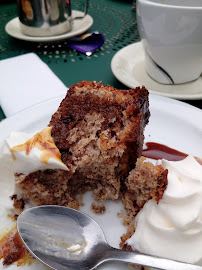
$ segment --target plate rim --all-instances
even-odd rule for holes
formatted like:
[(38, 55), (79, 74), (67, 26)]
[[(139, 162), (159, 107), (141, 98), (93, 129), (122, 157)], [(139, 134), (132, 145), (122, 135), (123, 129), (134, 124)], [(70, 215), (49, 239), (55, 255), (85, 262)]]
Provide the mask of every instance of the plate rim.
[[(136, 85), (129, 82), (125, 80), (119, 75), (121, 73), (117, 71), (116, 64), (120, 56), (123, 52), (128, 50), (128, 49), (133, 47), (140, 46), (141, 42), (142, 41), (137, 41), (137, 42), (130, 44), (119, 50), (113, 57), (111, 61), (111, 68), (112, 72), (116, 78), (118, 80), (123, 84), (127, 86), (128, 87), (133, 88), (139, 86), (138, 80)], [(184, 94), (163, 92), (152, 90), (147, 87), (150, 93), (157, 95), (166, 97), (171, 98), (179, 99), (184, 100), (201, 100), (202, 98), (202, 90), (201, 93), (191, 94), (193, 93), (187, 94), (189, 93)], [(202, 80), (202, 77), (199, 77), (200, 80)], [(194, 80), (193, 82), (195, 82)], [(192, 83), (191, 81), (190, 83)], [(163, 84), (162, 85), (163, 87)]]
[[(14, 38), (25, 41), (36, 42), (47, 42), (63, 40), (69, 38), (70, 38), (83, 33), (89, 29), (93, 24), (93, 17), (88, 14), (83, 18), (86, 19), (88, 23), (83, 27), (75, 31), (71, 31), (60, 35), (51, 36), (47, 37), (36, 37), (30, 36), (23, 34), (20, 30), (20, 36), (15, 33), (17, 32), (12, 32), (9, 27), (14, 23), (19, 23), (19, 18), (17, 17), (14, 18), (9, 21), (5, 26), (5, 30), (7, 34)], [(77, 16), (80, 16), (85, 13), (75, 10), (71, 11)]]

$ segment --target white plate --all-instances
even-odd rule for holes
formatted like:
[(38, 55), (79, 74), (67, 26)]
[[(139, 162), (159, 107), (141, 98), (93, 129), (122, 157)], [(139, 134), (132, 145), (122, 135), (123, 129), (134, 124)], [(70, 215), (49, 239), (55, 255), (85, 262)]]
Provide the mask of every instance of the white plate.
[[(150, 107), (151, 115), (149, 124), (146, 128), (145, 133), (145, 142), (151, 141), (165, 144), (178, 150), (196, 156), (202, 157), (201, 147), (202, 145), (202, 127), (201, 123), (202, 115), (202, 110), (196, 108), (181, 102), (167, 98), (154, 95), (150, 95)], [(0, 145), (11, 132), (12, 131), (21, 131), (30, 132), (42, 129), (49, 123), (51, 116), (57, 109), (62, 98), (59, 98), (47, 101), (19, 113), (14, 116), (7, 119), (0, 123)], [(105, 233), (107, 239), (110, 244), (115, 247), (119, 247), (120, 237), (126, 229), (121, 223), (121, 219), (117, 216), (117, 212), (121, 210), (122, 206), (120, 202), (119, 203), (108, 201), (106, 203), (106, 212), (102, 215), (97, 215), (90, 211), (91, 197), (89, 193), (84, 196), (85, 206), (80, 209), (94, 218), (101, 226)], [(1, 198), (5, 195), (5, 191), (9, 181), (9, 177), (3, 177), (3, 171), (7, 165), (6, 159), (0, 160), (0, 168), (1, 172), (0, 177), (0, 233), (5, 230), (5, 226), (8, 226), (10, 221), (5, 212), (7, 204), (6, 199), (1, 202)], [(128, 266), (121, 263), (107, 263), (97, 268), (100, 270), (128, 270)], [(36, 261), (30, 265), (20, 266), (20, 269), (25, 270), (43, 270), (48, 269)], [(5, 270), (19, 270), (15, 263), (5, 268)], [(0, 269), (4, 270), (0, 262)]]
[[(11, 36), (18, 39), (26, 41), (39, 42), (48, 42), (66, 39), (70, 38), (83, 33), (89, 29), (92, 25), (93, 23), (93, 19), (90, 15), (86, 15), (83, 19), (74, 20), (73, 22), (73, 26), (71, 31), (61, 35), (45, 37), (34, 37), (23, 34), (20, 29), (20, 26), (18, 17), (15, 18), (8, 22), (5, 27), (6, 32)], [(72, 14), (74, 18), (75, 17), (79, 16), (83, 16), (83, 12), (73, 10)]]
[(185, 100), (189, 100), (202, 99), (202, 77), (195, 81), (179, 85), (164, 85), (159, 83), (155, 81), (146, 73), (144, 61), (144, 53), (143, 48), (141, 42), (138, 42), (125, 47), (116, 53), (113, 58), (111, 62), (111, 68), (114, 75), (117, 79), (125, 85), (131, 88), (134, 88), (138, 86), (143, 85), (152, 93), (173, 98)]

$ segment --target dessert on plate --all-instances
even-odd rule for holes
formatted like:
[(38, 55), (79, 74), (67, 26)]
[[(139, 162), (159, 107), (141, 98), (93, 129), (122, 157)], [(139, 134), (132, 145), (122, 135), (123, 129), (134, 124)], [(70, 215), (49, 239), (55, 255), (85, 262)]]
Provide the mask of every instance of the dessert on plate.
[[(118, 90), (110, 86), (105, 86), (100, 83), (82, 81), (70, 87), (69, 91), (50, 121), (49, 125), (39, 132), (32, 134), (17, 132), (12, 133), (6, 140), (7, 147), (13, 160), (13, 169), (15, 176), (15, 190), (12, 194), (13, 205), (17, 214), (30, 205), (56, 204), (78, 209), (82, 204), (82, 194), (92, 190), (94, 201), (91, 208), (95, 213), (105, 213), (104, 201), (121, 199), (126, 212), (124, 216), (124, 222), (128, 227), (127, 233), (121, 237), (121, 247), (159, 256), (175, 258), (166, 243), (168, 238), (172, 248), (177, 238), (183, 241), (177, 246), (183, 250), (188, 248), (188, 238), (192, 239), (192, 244), (200, 249), (200, 244), (196, 238), (200, 233), (201, 228), (199, 211), (200, 199), (195, 191), (200, 190), (199, 178), (194, 177), (200, 170), (190, 157), (181, 162), (175, 162), (159, 161), (156, 166), (141, 157), (144, 138), (144, 129), (149, 120), (150, 113), (149, 109), (148, 92), (144, 87), (133, 89), (128, 91)], [(191, 255), (186, 258), (188, 262), (199, 263), (197, 252), (194, 260)], [(194, 176), (191, 174), (192, 168), (197, 172)], [(192, 205), (192, 193), (196, 207)], [(178, 213), (181, 219), (177, 222)], [(182, 186), (178, 194), (177, 188)], [(161, 252), (161, 244), (165, 247)], [(13, 254), (7, 254), (11, 259)], [(191, 211), (192, 207), (198, 211)], [(173, 201), (177, 203), (173, 207)]]
[[(68, 206), (78, 209), (81, 201), (78, 195), (92, 189), (94, 199), (98, 201), (103, 201), (107, 199), (117, 200), (126, 188), (125, 180), (131, 170), (135, 168), (136, 162), (141, 155), (144, 137), (144, 127), (148, 122), (150, 113), (149, 112), (148, 92), (144, 87), (123, 91), (117, 90), (110, 86), (104, 86), (100, 83), (82, 81), (70, 87), (69, 91), (50, 121), (49, 126), (22, 143), (17, 145), (13, 138), (21, 135), (12, 134), (7, 140), (7, 142), (15, 160), (14, 162), (15, 180), (17, 191), (13, 198), (15, 209), (21, 211), (26, 200), (30, 200), (34, 205), (53, 204)], [(94, 205), (93, 209), (97, 212), (103, 212), (103, 207)], [(156, 190), (156, 196), (152, 195), (158, 201), (162, 194), (163, 190), (158, 194)], [(153, 192), (160, 186), (153, 185)], [(139, 182), (140, 185), (145, 186), (146, 182)], [(151, 195), (147, 194), (145, 201), (149, 199)], [(142, 201), (139, 207), (142, 207), (143, 203)], [(166, 185), (163, 181), (164, 190)], [(132, 198), (133, 202), (137, 199)]]
[(125, 249), (135, 250), (139, 252), (189, 263), (202, 265), (202, 253), (201, 255), (202, 242), (202, 167), (193, 156), (189, 156), (180, 161), (175, 161), (159, 160), (158, 162), (163, 168), (168, 170), (168, 184), (162, 198), (157, 205), (153, 200), (148, 200), (135, 218), (135, 231), (130, 235), (125, 235), (122, 244)]
[[(167, 172), (159, 167), (156, 171), (152, 164), (145, 166), (143, 161), (139, 160), (136, 167), (136, 162), (141, 156), (144, 138), (144, 129), (149, 119), (150, 114), (149, 110), (148, 91), (143, 87), (126, 91), (117, 90), (110, 86), (105, 86), (100, 83), (82, 81), (72, 86), (56, 112), (52, 117), (49, 125), (42, 130), (34, 134), (30, 134), (19, 132), (12, 133), (6, 142), (13, 159), (13, 169), (15, 176), (15, 191), (12, 198), (15, 211), (18, 215), (25, 207), (32, 205), (54, 204), (66, 206), (78, 209), (83, 202), (80, 195), (89, 190), (93, 192), (94, 200), (99, 202), (93, 203), (91, 209), (96, 213), (103, 213), (106, 207), (101, 203), (107, 199), (116, 200), (122, 197), (127, 211), (131, 214), (133, 203), (135, 208), (133, 215), (137, 213), (147, 200), (152, 198), (158, 202), (167, 186)], [(138, 189), (135, 196), (130, 196), (135, 188), (132, 184), (133, 180)], [(139, 192), (144, 189), (147, 191), (144, 195)], [(12, 258), (12, 254), (7, 254), (7, 258)], [(150, 177), (150, 180), (146, 179), (146, 175)], [(144, 176), (138, 178), (138, 174)], [(146, 173), (149, 169), (150, 174)]]

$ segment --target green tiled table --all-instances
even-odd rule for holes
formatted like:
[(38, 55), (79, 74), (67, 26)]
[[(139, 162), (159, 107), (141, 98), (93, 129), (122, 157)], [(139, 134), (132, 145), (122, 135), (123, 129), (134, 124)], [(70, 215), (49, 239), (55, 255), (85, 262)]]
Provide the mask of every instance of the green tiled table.
[[(8, 21), (17, 16), (17, 6), (15, 2), (11, 0), (4, 1), (0, 0), (0, 60), (34, 51), (52, 70), (63, 82), (67, 87), (83, 79), (88, 80), (102, 81), (105, 84), (109, 84), (120, 89), (127, 89), (127, 87), (121, 84), (114, 76), (111, 70), (110, 64), (112, 58), (117, 51), (126, 46), (140, 40), (137, 28), (136, 17), (135, 13), (131, 11), (132, 1), (122, 0), (90, 0), (89, 9), (89, 14), (94, 18), (94, 23), (87, 32), (98, 31), (104, 34), (106, 40), (101, 49), (89, 57), (70, 49), (66, 48), (66, 40), (52, 43), (36, 43), (21, 41), (10, 37), (5, 31), (5, 26)], [(83, 10), (83, 0), (72, 0), (72, 7), (76, 10)], [(202, 109), (202, 100), (187, 102)], [(0, 120), (4, 117), (2, 110), (0, 110)]]

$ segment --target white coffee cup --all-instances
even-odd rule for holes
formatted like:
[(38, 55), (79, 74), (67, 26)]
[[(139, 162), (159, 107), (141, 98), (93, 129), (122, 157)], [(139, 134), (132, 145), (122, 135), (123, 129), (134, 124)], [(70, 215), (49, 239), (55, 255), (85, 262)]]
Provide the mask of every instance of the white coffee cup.
[(163, 84), (180, 84), (195, 80), (200, 77), (202, 70), (202, 0), (137, 0), (137, 17), (139, 30), (145, 53), (145, 65), (147, 73), (155, 80)]

